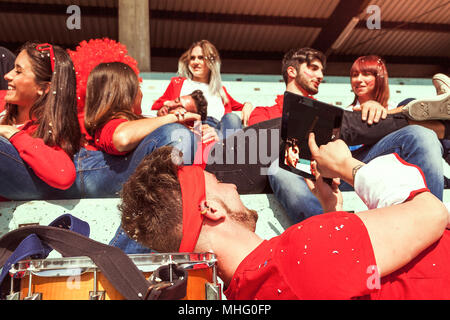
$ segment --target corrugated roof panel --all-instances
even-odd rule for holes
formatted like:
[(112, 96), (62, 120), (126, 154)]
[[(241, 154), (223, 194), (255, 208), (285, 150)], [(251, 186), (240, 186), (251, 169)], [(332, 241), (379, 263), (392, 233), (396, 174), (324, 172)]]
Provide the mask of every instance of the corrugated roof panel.
[(167, 0), (165, 1), (150, 1), (150, 9), (157, 10), (182, 11), (193, 12), (221, 13), (228, 14), (258, 15), (296, 17), (302, 17), (325, 18), (329, 17), (340, 0), (279, 0), (275, 1), (271, 0), (248, 0), (244, 1), (240, 0), (218, 1), (204, 0)]
[(317, 28), (308, 28), (284, 26), (258, 26), (243, 24), (212, 24), (204, 22), (193, 23), (180, 21), (152, 20), (151, 25), (152, 34), (151, 35), (151, 47), (187, 47), (194, 41), (202, 39), (208, 39), (223, 50), (264, 51), (262, 52), (283, 51), (293, 46), (307, 45), (311, 45), (317, 35), (321, 30)]
[(70, 44), (95, 37), (112, 37), (117, 34), (117, 20), (109, 17), (94, 17), (88, 16), (81, 18), (81, 30), (69, 30), (66, 25), (66, 16), (43, 14), (27, 14), (27, 15), (7, 13), (1, 13), (0, 18), (2, 25), (2, 32), (0, 34), (0, 41), (18, 43), (22, 43), (31, 40), (45, 41), (70, 45)]
[(394, 1), (390, 0), (377, 0), (369, 2), (379, 6), (381, 10), (381, 20), (385, 19), (386, 21), (411, 22), (434, 23), (450, 23), (450, 17), (449, 13), (450, 9), (450, 2), (447, 0), (434, 0), (430, 1), (416, 0), (398, 0)]
[(359, 29), (354, 30), (342, 47), (337, 52), (341, 54), (366, 54), (369, 52), (382, 52), (386, 55), (417, 56), (450, 56), (450, 51), (444, 49), (449, 47), (450, 40), (450, 33), (395, 30), (387, 32), (382, 30), (373, 30)]

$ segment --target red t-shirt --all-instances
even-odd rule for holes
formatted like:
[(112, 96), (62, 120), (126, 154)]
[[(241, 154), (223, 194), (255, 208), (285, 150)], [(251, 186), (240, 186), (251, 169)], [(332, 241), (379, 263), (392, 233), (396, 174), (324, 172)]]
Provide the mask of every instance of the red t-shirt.
[(21, 129), (18, 133), (14, 134), (10, 139), (11, 144), (17, 149), (22, 160), (29, 165), (36, 175), (45, 182), (52, 187), (64, 190), (69, 188), (74, 182), (76, 178), (76, 172), (74, 162), (65, 151), (58, 146), (47, 146), (42, 139), (31, 137), (38, 126), (29, 120)]
[(252, 112), (250, 115), (248, 122), (248, 126), (254, 125), (254, 124), (275, 118), (278, 118), (282, 116), (283, 104), (284, 96), (282, 95), (278, 95), (275, 100), (275, 105), (274, 105), (270, 107), (256, 107)]
[[(272, 119), (282, 117), (284, 95), (277, 95), (275, 101), (275, 105), (267, 107), (261, 106), (254, 109), (250, 115), (248, 122), (248, 126), (254, 125), (254, 124)], [(305, 93), (308, 98), (315, 99), (314, 97)]]
[(394, 273), (381, 279), (381, 285), (374, 268), (376, 263), (370, 239), (366, 228), (357, 215), (344, 212), (337, 212), (315, 216), (289, 228), (281, 235), (264, 242), (245, 258), (238, 267), (225, 293), (227, 299), (249, 300), (300, 299), (311, 300), (336, 299), (450, 299), (450, 272), (448, 267), (450, 262), (450, 245), (449, 230), (445, 231), (444, 235), (439, 242), (429, 248), (406, 266)]
[(7, 90), (0, 90), (0, 113), (4, 110), (6, 102), (5, 99), (4, 99), (7, 92)]
[(116, 149), (113, 142), (113, 137), (114, 133), (117, 128), (121, 123), (130, 121), (126, 119), (113, 119), (108, 122), (100, 129), (96, 131), (94, 139), (88, 139), (88, 143), (85, 147), (87, 149), (96, 151), (100, 150), (113, 155), (124, 155), (130, 152), (130, 151), (121, 152)]

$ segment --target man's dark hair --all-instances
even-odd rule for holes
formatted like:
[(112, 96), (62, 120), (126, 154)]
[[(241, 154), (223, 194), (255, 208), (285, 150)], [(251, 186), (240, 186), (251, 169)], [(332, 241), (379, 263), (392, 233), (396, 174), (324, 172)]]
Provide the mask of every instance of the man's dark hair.
[(318, 59), (322, 64), (324, 69), (326, 66), (326, 56), (320, 51), (310, 48), (307, 47), (298, 49), (292, 49), (287, 52), (284, 56), (282, 62), (282, 75), (286, 85), (288, 81), (287, 69), (291, 66), (295, 67), (297, 71), (301, 64), (306, 62), (308, 66), (313, 60)]
[(286, 141), (286, 148), (293, 147), (297, 146), (298, 148), (298, 139), (296, 138), (287, 138)]
[(193, 99), (196, 105), (197, 109), (197, 113), (200, 114), (201, 118), (202, 121), (206, 120), (207, 114), (207, 105), (208, 105), (207, 101), (204, 96), (202, 91), (200, 90), (194, 90), (190, 95)]
[(169, 146), (164, 146), (154, 151), (143, 159), (135, 171), (123, 186), (121, 193), (121, 202), (118, 207), (122, 215), (121, 221), (123, 229), (127, 232), (130, 237), (150, 248), (160, 252), (177, 252), (181, 243), (182, 233), (182, 223), (183, 215), (182, 206), (181, 189), (178, 178), (178, 168), (182, 161), (182, 155), (179, 150)]

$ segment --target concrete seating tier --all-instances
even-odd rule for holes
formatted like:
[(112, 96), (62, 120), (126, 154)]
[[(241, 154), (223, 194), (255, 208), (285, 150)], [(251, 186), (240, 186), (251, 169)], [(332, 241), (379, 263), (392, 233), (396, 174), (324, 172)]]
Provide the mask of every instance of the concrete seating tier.
[[(47, 225), (62, 214), (69, 213), (89, 223), (91, 230), (90, 238), (103, 243), (107, 243), (111, 240), (120, 224), (120, 213), (117, 207), (119, 203), (120, 199), (116, 198), (108, 198), (104, 199), (89, 199), (22, 201), (0, 202), (0, 236), (18, 228), (23, 225), (32, 224)], [(264, 239), (269, 239), (280, 234), (292, 224), (288, 216), (272, 194), (252, 194), (240, 196), (243, 202), (247, 207), (256, 210), (259, 214), (259, 219), (257, 224), (256, 233)], [(344, 210), (352, 211), (356, 212), (368, 209), (353, 191), (343, 192), (344, 202)], [(444, 190), (444, 201), (450, 202), (450, 190)]]

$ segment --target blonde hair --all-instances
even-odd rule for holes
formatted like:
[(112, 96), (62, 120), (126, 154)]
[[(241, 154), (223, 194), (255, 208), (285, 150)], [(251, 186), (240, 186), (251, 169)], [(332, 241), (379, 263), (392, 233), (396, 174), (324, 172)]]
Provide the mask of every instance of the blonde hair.
[(214, 95), (220, 96), (225, 104), (228, 100), (222, 85), (221, 75), (220, 71), (221, 65), (221, 61), (219, 53), (215, 46), (207, 40), (201, 40), (195, 42), (183, 53), (179, 59), (178, 64), (178, 76), (192, 79), (193, 75), (189, 69), (189, 63), (192, 50), (196, 47), (200, 47), (202, 50), (206, 66), (210, 69), (209, 81), (209, 89), (211, 94)]

